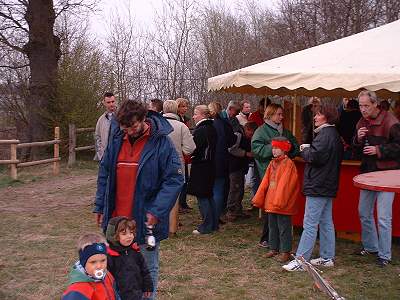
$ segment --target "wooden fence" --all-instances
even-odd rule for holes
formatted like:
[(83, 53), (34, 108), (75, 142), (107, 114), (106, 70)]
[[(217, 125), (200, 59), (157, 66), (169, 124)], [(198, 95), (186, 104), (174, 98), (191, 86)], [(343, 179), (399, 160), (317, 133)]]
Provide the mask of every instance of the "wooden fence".
[[(10, 144), (10, 160), (0, 160), (0, 164), (10, 165), (10, 175), (14, 180), (18, 180), (18, 168), (26, 167), (31, 166), (43, 164), (53, 163), (53, 173), (57, 175), (60, 171), (60, 160), (61, 160), (59, 148), (60, 140), (60, 131), (59, 127), (55, 127), (54, 134), (54, 140), (38, 142), (22, 143), (18, 140), (0, 140), (0, 144)], [(37, 161), (21, 162), (17, 157), (17, 149), (25, 148), (30, 147), (36, 147), (47, 146), (50, 145), (54, 145), (54, 151), (53, 158), (38, 160)]]
[(95, 128), (94, 127), (86, 128), (76, 128), (75, 124), (69, 124), (69, 150), (68, 165), (69, 167), (75, 164), (76, 160), (76, 152), (88, 150), (95, 150), (95, 145), (83, 146), (78, 147), (76, 146), (77, 142), (77, 134), (81, 133), (90, 132), (94, 132)]

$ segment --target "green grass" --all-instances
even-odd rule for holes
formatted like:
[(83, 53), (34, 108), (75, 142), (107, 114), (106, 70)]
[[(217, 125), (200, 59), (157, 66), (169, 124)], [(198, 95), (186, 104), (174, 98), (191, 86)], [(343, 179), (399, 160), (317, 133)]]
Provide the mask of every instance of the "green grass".
[[(0, 176), (3, 186), (0, 190), (0, 231), (2, 250), (0, 261), (0, 299), (58, 299), (65, 288), (69, 269), (77, 257), (75, 247), (77, 236), (88, 231), (97, 231), (91, 211), (95, 192), (97, 164), (93, 162), (87, 162), (71, 169), (62, 168), (62, 174), (56, 178), (45, 170), (37, 169), (26, 170), (21, 176), (21, 182), (7, 182)], [(263, 258), (266, 251), (256, 246), (262, 225), (255, 212), (253, 218), (236, 223), (224, 225), (218, 233), (202, 236), (193, 236), (191, 232), (199, 222), (198, 209), (180, 216), (181, 226), (177, 236), (161, 243), (160, 264), (159, 299), (327, 299), (322, 293), (314, 289), (311, 278), (305, 273), (291, 273), (282, 271), (281, 264), (272, 259)], [(393, 245), (393, 263), (384, 269), (378, 268), (372, 258), (358, 257), (350, 254), (360, 245), (349, 241), (337, 240), (336, 268), (323, 270), (323, 276), (347, 299), (400, 299), (400, 283), (399, 246)], [(196, 208), (196, 202), (191, 197), (190, 205)], [(300, 236), (296, 232), (294, 239), (296, 245)], [(314, 255), (319, 250), (317, 246)]]

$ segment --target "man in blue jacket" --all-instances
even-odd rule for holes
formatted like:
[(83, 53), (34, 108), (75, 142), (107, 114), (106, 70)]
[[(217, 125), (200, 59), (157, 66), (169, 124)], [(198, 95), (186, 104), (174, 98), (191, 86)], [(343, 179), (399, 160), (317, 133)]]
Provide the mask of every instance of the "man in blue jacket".
[[(158, 281), (159, 259), (159, 244), (161, 240), (168, 238), (169, 228), (169, 213), (175, 203), (184, 181), (179, 157), (172, 142), (167, 136), (173, 129), (167, 120), (157, 113), (147, 110), (143, 103), (136, 101), (126, 101), (121, 106), (116, 116), (112, 121), (111, 125), (108, 145), (100, 166), (98, 177), (95, 205), (96, 221), (105, 230), (110, 219), (117, 216), (124, 216), (134, 219), (137, 225), (137, 233), (136, 240), (140, 247), (152, 277), (155, 289), (153, 295), (154, 299)], [(151, 235), (151, 229), (156, 241), (155, 247), (150, 247), (145, 238)]]

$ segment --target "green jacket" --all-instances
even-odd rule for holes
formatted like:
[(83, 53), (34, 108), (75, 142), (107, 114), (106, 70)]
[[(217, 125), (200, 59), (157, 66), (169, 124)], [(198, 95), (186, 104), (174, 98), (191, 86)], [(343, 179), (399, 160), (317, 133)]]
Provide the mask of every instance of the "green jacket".
[[(261, 181), (266, 170), (272, 158), (273, 159), (271, 142), (272, 138), (280, 136), (279, 132), (275, 129), (268, 125), (265, 122), (262, 126), (258, 127), (254, 134), (252, 138), (251, 146)], [(299, 146), (296, 139), (290, 131), (284, 128), (282, 136), (286, 137), (292, 145), (292, 149), (288, 154), (289, 158), (293, 158), (299, 154)]]

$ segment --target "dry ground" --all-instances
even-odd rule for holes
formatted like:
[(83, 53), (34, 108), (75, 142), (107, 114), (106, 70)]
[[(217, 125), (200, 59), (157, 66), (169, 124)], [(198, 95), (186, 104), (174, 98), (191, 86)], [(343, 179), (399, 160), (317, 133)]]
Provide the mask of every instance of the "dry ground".
[[(85, 163), (71, 170), (63, 169), (63, 173), (57, 177), (48, 175), (48, 168), (31, 169), (22, 174), (21, 181), (13, 182), (0, 173), (0, 232), (2, 251), (0, 258), (0, 299), (58, 299), (65, 287), (69, 267), (76, 260), (75, 240), (81, 233), (98, 229), (94, 225), (94, 220), (91, 212), (96, 180), (96, 164)], [(192, 213), (182, 215), (181, 221), (183, 225), (178, 236), (162, 243), (161, 250), (161, 269), (159, 289), (159, 299), (326, 299), (320, 292), (313, 289), (311, 281), (307, 274), (283, 272), (279, 263), (263, 258), (264, 250), (255, 247), (262, 224), (256, 217), (236, 224), (225, 225), (218, 234), (203, 236), (192, 236), (191, 233), (198, 221), (198, 213), (195, 209)], [(359, 245), (340, 239), (337, 243), (337, 253), (336, 268), (324, 271), (323, 276), (329, 280), (346, 299), (400, 299), (400, 283), (399, 246), (393, 246), (394, 260), (392, 265), (384, 269), (377, 268), (373, 260), (352, 256), (351, 252)], [(192, 198), (189, 204), (196, 206)]]

